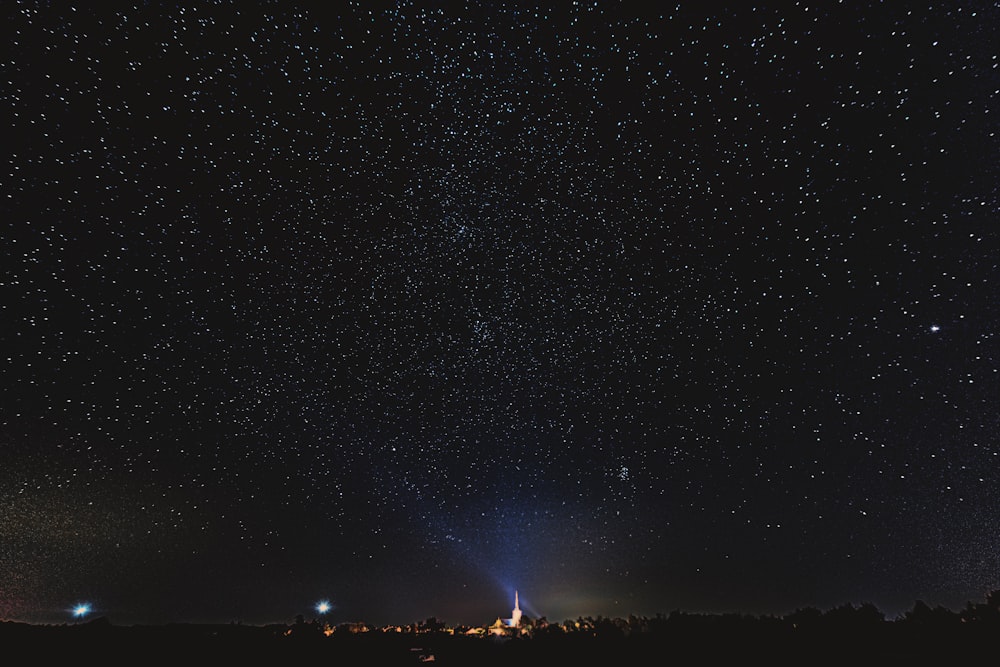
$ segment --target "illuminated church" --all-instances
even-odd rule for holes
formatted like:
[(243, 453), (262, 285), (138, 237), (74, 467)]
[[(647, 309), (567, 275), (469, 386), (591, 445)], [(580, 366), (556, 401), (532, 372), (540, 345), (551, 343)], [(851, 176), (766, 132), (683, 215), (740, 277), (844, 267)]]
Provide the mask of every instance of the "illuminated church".
[(491, 635), (504, 635), (511, 631), (516, 631), (520, 624), (522, 612), (519, 606), (518, 592), (515, 590), (515, 602), (511, 618), (507, 619), (503, 619), (499, 618), (490, 626), (489, 631)]

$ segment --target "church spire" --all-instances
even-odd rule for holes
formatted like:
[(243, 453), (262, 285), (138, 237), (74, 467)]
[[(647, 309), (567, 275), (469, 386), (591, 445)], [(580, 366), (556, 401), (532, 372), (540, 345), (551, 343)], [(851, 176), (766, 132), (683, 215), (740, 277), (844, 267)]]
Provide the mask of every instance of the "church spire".
[(522, 614), (519, 605), (518, 593), (515, 589), (515, 605), (513, 611), (512, 610), (511, 626), (517, 628), (519, 624)]

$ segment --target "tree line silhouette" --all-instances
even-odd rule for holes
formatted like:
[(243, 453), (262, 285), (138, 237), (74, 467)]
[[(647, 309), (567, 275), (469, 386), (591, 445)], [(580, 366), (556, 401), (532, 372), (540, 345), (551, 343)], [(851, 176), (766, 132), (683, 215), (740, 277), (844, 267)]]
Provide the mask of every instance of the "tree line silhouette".
[(676, 664), (725, 665), (761, 659), (773, 665), (943, 665), (995, 656), (1000, 632), (1000, 593), (999, 589), (957, 611), (919, 601), (896, 619), (888, 619), (874, 604), (846, 604), (823, 611), (810, 606), (782, 616), (757, 616), (737, 613), (703, 614), (676, 610), (666, 615), (615, 617), (580, 617), (556, 623), (525, 617), (524, 627), (506, 638), (475, 636), (467, 626), (451, 626), (434, 617), (406, 626), (373, 627), (363, 623), (330, 624), (297, 616), (293, 623), (258, 626), (236, 624), (168, 624), (160, 626), (116, 626), (105, 617), (77, 624), (35, 625), (11, 621), (0, 622), (0, 645), (8, 655), (23, 654), (39, 664), (93, 657), (106, 665), (131, 664), (150, 659), (202, 663), (246, 660), (254, 664), (295, 664), (303, 660), (325, 660), (338, 664), (406, 665), (432, 661), (443, 665), (530, 665), (575, 664), (662, 665), (674, 660)]

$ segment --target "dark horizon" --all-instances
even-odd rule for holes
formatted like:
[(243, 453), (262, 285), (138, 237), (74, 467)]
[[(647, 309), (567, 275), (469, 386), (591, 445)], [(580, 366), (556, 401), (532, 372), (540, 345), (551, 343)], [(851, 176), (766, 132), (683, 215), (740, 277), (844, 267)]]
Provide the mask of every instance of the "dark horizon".
[[(784, 614), (763, 613), (754, 614), (736, 610), (708, 612), (678, 609), (652, 614), (630, 614), (618, 615), (591, 614), (557, 618), (551, 618), (524, 613), (520, 620), (525, 633), (550, 626), (563, 626), (570, 632), (575, 622), (587, 621), (584, 631), (604, 622), (635, 622), (644, 624), (685, 619), (742, 619), (749, 622), (787, 621), (792, 623), (849, 622), (868, 624), (875, 622), (938, 625), (950, 622), (1000, 624), (1000, 590), (988, 591), (982, 600), (968, 600), (959, 608), (954, 609), (941, 605), (931, 605), (923, 600), (915, 600), (912, 606), (892, 617), (871, 602), (847, 603), (824, 609), (806, 605)], [(360, 618), (337, 618), (334, 608), (322, 611), (315, 605), (310, 614), (301, 613), (290, 619), (260, 623), (244, 623), (241, 618), (225, 622), (215, 621), (196, 622), (188, 621), (171, 621), (149, 624), (140, 623), (126, 624), (117, 623), (108, 615), (88, 605), (86, 609), (66, 610), (74, 618), (52, 623), (32, 623), (19, 619), (0, 619), (0, 623), (56, 627), (80, 626), (157, 627), (194, 625), (203, 626), (240, 626), (257, 627), (311, 625), (336, 629), (364, 627), (364, 632), (438, 632), (448, 629), (486, 628), (504, 619), (503, 613), (485, 622), (455, 622), (432, 614), (406, 622), (372, 623)]]
[[(829, 617), (848, 612), (863, 612), (870, 618), (876, 616), (887, 622), (913, 621), (915, 614), (933, 614), (939, 617), (952, 616), (956, 618), (981, 619), (986, 613), (1000, 621), (1000, 591), (988, 591), (979, 599), (970, 599), (955, 607), (920, 599), (895, 613), (889, 613), (871, 601), (842, 602), (825, 608), (812, 605), (801, 605), (783, 612), (749, 612), (741, 609), (709, 610), (666, 608), (650, 613), (584, 613), (562, 616), (539, 613), (531, 602), (521, 605), (526, 624), (533, 625), (539, 621), (559, 625), (581, 619), (626, 620), (632, 618), (648, 621), (675, 617), (739, 617), (751, 620), (787, 620), (799, 617), (813, 618), (813, 615)], [(236, 617), (227, 619), (193, 616), (185, 620), (171, 619), (147, 620), (157, 615), (149, 615), (144, 622), (133, 619), (122, 624), (110, 610), (87, 603), (78, 604), (79, 609), (64, 609), (57, 615), (37, 613), (26, 618), (0, 618), (0, 622), (19, 623), (40, 626), (64, 626), (108, 623), (120, 627), (158, 627), (176, 625), (199, 625), (204, 626), (243, 625), (253, 627), (282, 626), (305, 622), (334, 627), (362, 623), (375, 631), (395, 627), (414, 628), (432, 619), (450, 628), (469, 627), (486, 627), (511, 614), (501, 611), (478, 620), (447, 618), (434, 613), (421, 614), (409, 619), (376, 620), (342, 613), (335, 605), (321, 612), (318, 605), (326, 600), (319, 600), (311, 606), (282, 619), (250, 621)], [(42, 620), (49, 615), (52, 620)]]
[(157, 659), (264, 663), (333, 660), (340, 664), (411, 664), (428, 661), (444, 665), (486, 665), (617, 664), (654, 665), (669, 661), (714, 665), (764, 661), (771, 665), (882, 665), (886, 664), (931, 665), (977, 662), (995, 648), (996, 631), (1000, 628), (1000, 591), (991, 591), (982, 602), (969, 602), (960, 613), (918, 602), (902, 618), (888, 619), (872, 605), (847, 605), (827, 610), (806, 608), (784, 617), (690, 614), (678, 610), (651, 618), (580, 618), (563, 622), (530, 621), (519, 616), (486, 628), (474, 629), (450, 625), (432, 617), (405, 627), (380, 628), (360, 623), (334, 624), (297, 617), (293, 623), (270, 626), (169, 624), (164, 626), (115, 626), (106, 617), (75, 625), (35, 626), (0, 621), (0, 644), (44, 663), (67, 660), (98, 651), (106, 664), (132, 664), (143, 654), (155, 653)]
[(284, 622), (328, 599), (339, 617), (381, 624), (433, 617), (477, 624), (506, 613), (516, 587), (528, 614), (557, 618), (691, 612), (771, 614), (868, 602), (894, 617), (921, 600), (955, 610), (1000, 585), (1000, 422), (1000, 302), (997, 298), (1000, 5), (964, 0), (919, 6), (878, 2), (628, 5), (592, 1), (571, 4), (210, 2), (137, 4), (10, 2), (2, 6), (6, 166), (0, 186), (0, 343), (0, 618), (58, 619), (83, 602), (118, 622)]

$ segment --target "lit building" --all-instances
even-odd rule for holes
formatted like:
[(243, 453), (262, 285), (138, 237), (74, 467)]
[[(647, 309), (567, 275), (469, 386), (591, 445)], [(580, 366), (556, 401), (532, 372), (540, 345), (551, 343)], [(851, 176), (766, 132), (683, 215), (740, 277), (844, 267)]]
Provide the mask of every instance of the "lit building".
[(510, 631), (515, 630), (520, 626), (522, 612), (519, 606), (518, 592), (515, 590), (515, 604), (513, 609), (511, 618), (505, 619), (498, 618), (489, 628), (489, 634), (497, 636), (507, 635)]

